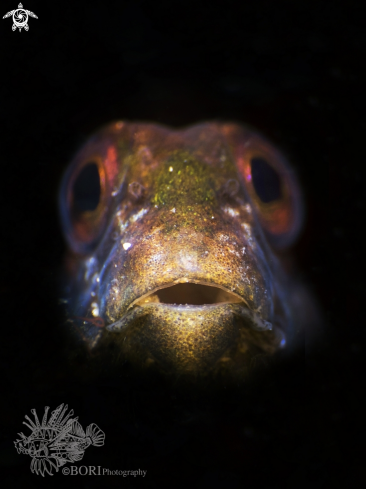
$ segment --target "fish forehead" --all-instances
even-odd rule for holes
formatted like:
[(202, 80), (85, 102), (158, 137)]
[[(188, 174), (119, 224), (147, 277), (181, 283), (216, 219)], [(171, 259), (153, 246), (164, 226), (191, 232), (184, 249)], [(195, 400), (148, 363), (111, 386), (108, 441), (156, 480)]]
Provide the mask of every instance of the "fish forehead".
[[(203, 123), (191, 126), (185, 129), (173, 129), (154, 124), (141, 124), (117, 122), (104, 127), (93, 136), (82, 149), (76, 157), (75, 165), (82, 159), (95, 150), (99, 150), (106, 153), (113, 146), (118, 156), (117, 161), (118, 166), (127, 164), (132, 176), (143, 178), (147, 177), (163, 163), (169, 156), (188, 155), (197, 162), (203, 163), (221, 171), (226, 168), (230, 171), (236, 173), (231, 150), (240, 138), (243, 143), (252, 133), (245, 128), (234, 124)], [(126, 156), (130, 157), (125, 160)]]
[[(225, 212), (227, 218), (240, 215), (250, 227), (257, 224), (252, 215), (252, 205), (246, 193), (245, 186), (240, 184), (241, 179), (234, 161), (235, 149), (238, 139), (243, 144), (251, 135), (245, 128), (231, 124), (204, 123), (181, 130), (173, 130), (153, 124), (136, 124), (116, 123), (102, 130), (81, 150), (72, 167), (99, 151), (107, 156), (107, 166), (109, 155), (113, 153), (113, 163), (115, 167), (111, 173), (110, 190), (117, 195), (124, 186), (138, 184), (144, 191), (144, 202), (129, 202), (129, 205), (121, 205), (117, 198), (110, 207), (110, 215), (116, 217), (123, 229), (128, 219), (135, 221), (139, 220), (141, 216), (158, 209), (167, 231), (173, 220), (175, 226), (200, 228), (205, 233), (217, 233), (215, 214)], [(238, 188), (237, 192), (243, 212), (233, 209), (234, 201), (229, 204), (218, 197), (219, 191), (225, 192), (225, 186), (233, 182)], [(195, 215), (202, 217), (201, 223)]]
[[(238, 178), (238, 173), (234, 160), (235, 148), (239, 139), (243, 144), (250, 134), (245, 128), (231, 124), (206, 123), (195, 125), (185, 129), (177, 130), (153, 124), (140, 124), (117, 122), (103, 128), (90, 138), (78, 153), (69, 167), (66, 178), (84, 161), (91, 160), (97, 155), (101, 156), (107, 169), (106, 178), (110, 193), (117, 194), (126, 183), (137, 183), (149, 191), (155, 191), (154, 204), (164, 204), (166, 199), (171, 200), (184, 197), (184, 201), (196, 204), (205, 200), (212, 200), (214, 192), (229, 180)], [(114, 205), (109, 211), (114, 212)]]
[[(148, 148), (156, 159), (156, 162), (162, 161), (170, 152), (177, 150), (185, 150), (197, 159), (214, 166), (222, 168), (225, 160), (228, 149), (228, 144), (232, 134), (239, 131), (243, 137), (246, 132), (243, 128), (234, 125), (213, 123), (202, 123), (182, 129), (171, 129), (166, 127), (153, 124), (144, 124), (124, 125), (125, 130), (120, 129), (122, 138), (127, 137), (130, 141), (132, 152), (138, 152)], [(112, 125), (107, 131), (114, 129)], [(140, 164), (144, 162), (140, 160)]]

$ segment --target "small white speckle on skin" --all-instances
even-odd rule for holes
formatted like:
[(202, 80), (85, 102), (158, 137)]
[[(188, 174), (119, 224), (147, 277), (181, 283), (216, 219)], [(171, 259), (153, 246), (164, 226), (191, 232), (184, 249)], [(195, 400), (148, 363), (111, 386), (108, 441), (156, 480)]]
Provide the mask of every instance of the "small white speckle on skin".
[(92, 309), (92, 314), (94, 317), (98, 317), (99, 315), (99, 308), (97, 303), (95, 302), (94, 301), (91, 305)]
[(123, 245), (122, 245), (125, 251), (126, 250), (127, 250), (132, 246), (131, 243), (125, 242), (127, 243), (123, 243)]
[(214, 216), (212, 216), (212, 219), (214, 219)]
[(169, 172), (173, 172), (173, 168), (171, 165), (169, 168)]
[(89, 281), (89, 280), (91, 276), (94, 278), (96, 274), (95, 275), (96, 264), (96, 260), (94, 257), (88, 258), (90, 259), (85, 260), (84, 265), (85, 266), (84, 279), (85, 281)]
[(242, 206), (241, 206), (243, 210), (249, 214), (253, 213), (252, 212), (251, 206), (248, 203), (246, 204)]
[(148, 211), (149, 210), (145, 208), (143, 209), (142, 209), (138, 212), (132, 216), (130, 217), (130, 221), (133, 222), (135, 222), (145, 215)]
[(170, 210), (172, 211), (171, 212), (175, 213), (176, 211), (176, 209), (174, 208)]
[(224, 212), (228, 214), (233, 217), (237, 217), (241, 214), (238, 211), (230, 207), (227, 206), (223, 208)]
[(237, 251), (233, 250), (232, 250), (228, 248), (228, 251), (231, 253), (236, 255), (236, 256), (240, 258), (240, 255)]
[(197, 263), (197, 256), (195, 252), (190, 253), (185, 250), (181, 250), (179, 253), (178, 257), (179, 265), (185, 269), (189, 271), (196, 271), (198, 266)]
[(123, 222), (120, 222), (119, 224), (120, 232), (124, 232), (128, 226), (129, 224), (129, 222), (127, 221)]

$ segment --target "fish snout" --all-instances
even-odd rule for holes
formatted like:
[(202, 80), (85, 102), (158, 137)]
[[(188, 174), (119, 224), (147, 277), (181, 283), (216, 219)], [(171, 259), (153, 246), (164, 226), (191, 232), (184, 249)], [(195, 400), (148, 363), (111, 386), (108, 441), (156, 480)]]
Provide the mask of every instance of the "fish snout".
[(246, 242), (230, 232), (204, 233), (189, 228), (181, 229), (177, 226), (168, 233), (163, 226), (153, 228), (150, 232), (130, 240), (130, 246), (123, 246), (122, 240), (103, 279), (103, 312), (107, 318), (107, 330), (126, 358), (141, 365), (156, 363), (168, 371), (181, 372), (207, 372), (223, 364), (228, 365), (233, 362), (242, 368), (248, 368), (253, 356), (274, 351), (281, 340), (272, 328), (273, 307), (270, 278)]

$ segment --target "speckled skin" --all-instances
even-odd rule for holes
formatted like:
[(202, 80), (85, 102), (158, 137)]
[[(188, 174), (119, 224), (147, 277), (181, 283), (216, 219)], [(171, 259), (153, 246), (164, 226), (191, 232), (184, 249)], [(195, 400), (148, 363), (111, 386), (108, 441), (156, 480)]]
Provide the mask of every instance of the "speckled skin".
[[(295, 238), (301, 223), (301, 204), (295, 177), (291, 176), (293, 198), (290, 202), (291, 229), (277, 235), (268, 217), (271, 209), (261, 209), (249, 193), (240, 162), (241, 155), (247, 148), (283, 161), (283, 157), (260, 136), (245, 128), (232, 124), (202, 124), (178, 131), (151, 124), (133, 124), (118, 122), (103, 129), (87, 142), (70, 166), (64, 178), (60, 194), (63, 225), (70, 248), (67, 264), (69, 278), (66, 293), (70, 321), (75, 325), (90, 349), (102, 349), (110, 342), (117, 344), (120, 357), (140, 366), (155, 367), (167, 372), (205, 374), (222, 370), (247, 374), (258, 356), (270, 356), (280, 349), (289, 348), (295, 344), (304, 326), (302, 308), (306, 307), (311, 317), (316, 314), (312, 300), (306, 289), (284, 267), (282, 258), (285, 245)], [(180, 283), (192, 283), (216, 286), (232, 293), (236, 301), (217, 304), (189, 306), (157, 303), (153, 291)], [(72, 217), (72, 182), (82, 165), (95, 160), (100, 167), (103, 195), (96, 213), (76, 218)]]

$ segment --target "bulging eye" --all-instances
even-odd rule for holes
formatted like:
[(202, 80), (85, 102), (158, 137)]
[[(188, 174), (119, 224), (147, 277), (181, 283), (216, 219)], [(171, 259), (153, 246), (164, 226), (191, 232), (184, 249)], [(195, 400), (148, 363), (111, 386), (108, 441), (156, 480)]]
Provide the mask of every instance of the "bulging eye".
[(73, 212), (76, 214), (82, 214), (82, 213), (95, 211), (100, 201), (101, 195), (101, 187), (100, 176), (98, 166), (96, 163), (89, 163), (83, 167), (77, 176), (73, 184), (72, 193), (72, 202)]
[(73, 250), (78, 253), (88, 253), (92, 249), (102, 233), (106, 219), (106, 214), (108, 207), (109, 193), (107, 188), (106, 174), (103, 161), (99, 156), (95, 156), (70, 166), (66, 173), (61, 187), (60, 200), (61, 215), (69, 243)]
[(268, 203), (276, 201), (282, 198), (281, 177), (273, 167), (264, 159), (260, 157), (253, 157), (251, 160), (251, 171), (252, 181), (256, 194), (263, 203)]
[(266, 141), (258, 136), (254, 136), (244, 145), (240, 149), (237, 159), (238, 166), (250, 198), (256, 208), (259, 221), (273, 244), (279, 248), (287, 247), (295, 240), (301, 227), (303, 215), (302, 208), (302, 200), (298, 183), (295, 175), (282, 155)]

